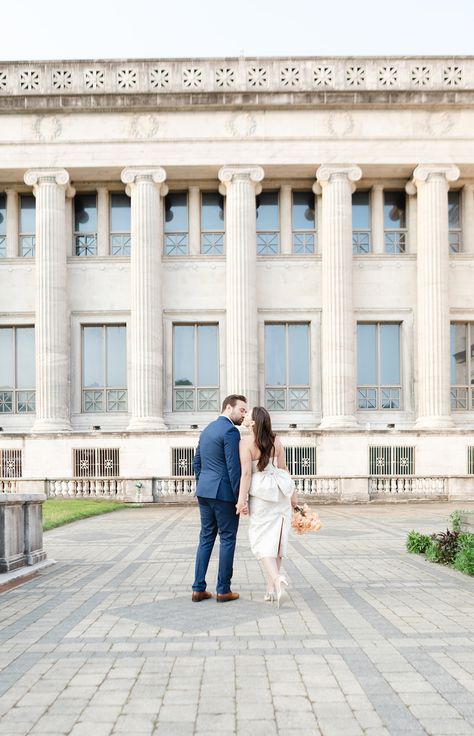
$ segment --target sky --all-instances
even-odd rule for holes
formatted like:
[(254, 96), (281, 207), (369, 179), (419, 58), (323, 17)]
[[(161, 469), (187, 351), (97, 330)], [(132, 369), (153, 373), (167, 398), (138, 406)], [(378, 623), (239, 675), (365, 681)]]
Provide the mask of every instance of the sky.
[(79, 0), (71, 3), (66, 0), (3, 0), (0, 15), (1, 31), (0, 60), (165, 58), (180, 57), (188, 58), (234, 56), (319, 56), (468, 55), (474, 54), (474, 0), (457, 0), (452, 4), (444, 0), (176, 0)]

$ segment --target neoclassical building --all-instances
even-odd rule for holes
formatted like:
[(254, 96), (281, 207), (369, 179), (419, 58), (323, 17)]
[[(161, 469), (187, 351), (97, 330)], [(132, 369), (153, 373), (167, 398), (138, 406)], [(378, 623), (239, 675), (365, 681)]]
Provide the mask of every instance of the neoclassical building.
[(245, 393), (251, 405), (266, 405), (287, 449), (288, 461), (302, 491), (321, 499), (474, 498), (474, 58), (337, 58), (208, 59), (0, 63), (0, 489), (46, 489), (49, 493), (115, 495), (126, 498), (170, 499), (192, 491), (190, 462), (200, 429), (218, 413), (222, 398), (230, 392)]

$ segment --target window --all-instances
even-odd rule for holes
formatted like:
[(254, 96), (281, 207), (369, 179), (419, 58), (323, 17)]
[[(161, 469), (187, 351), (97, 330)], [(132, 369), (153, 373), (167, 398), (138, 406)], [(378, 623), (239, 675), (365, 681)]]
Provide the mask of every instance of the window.
[(315, 252), (316, 240), (315, 196), (312, 191), (294, 191), (292, 194), (292, 252), (295, 254), (306, 254)]
[(19, 238), (20, 246), (20, 255), (23, 257), (35, 257), (36, 235), (35, 198), (33, 194), (24, 194), (20, 196)]
[(82, 411), (88, 413), (127, 412), (127, 386), (126, 329), (125, 325), (98, 325), (96, 326), (82, 326), (82, 353), (83, 357), (82, 380)]
[(75, 448), (73, 451), (74, 476), (77, 478), (107, 478), (120, 476), (119, 463), (119, 448), (87, 448), (81, 449)]
[(371, 249), (370, 201), (370, 196), (368, 191), (355, 191), (352, 196), (352, 241), (354, 254), (363, 254), (370, 253)]
[(451, 383), (451, 410), (474, 410), (474, 323), (452, 323), (450, 337)]
[(459, 253), (462, 249), (461, 213), (461, 206), (460, 202), (461, 198), (461, 192), (458, 190), (448, 192), (448, 211), (449, 233), (449, 248), (451, 253)]
[(414, 446), (405, 447), (393, 446), (371, 446), (369, 449), (369, 475), (374, 476), (387, 475), (392, 476), (409, 475), (413, 475), (415, 471), (414, 466)]
[(4, 479), (9, 478), (22, 478), (22, 449), (0, 449), (0, 478)]
[(97, 255), (97, 198), (96, 193), (80, 193), (75, 196), (74, 202), (75, 216), (75, 256), (92, 256)]
[(292, 446), (290, 447), (285, 447), (285, 454), (286, 464), (291, 475), (294, 476), (312, 476), (316, 475), (316, 447)]
[(0, 194), (0, 258), (5, 258), (7, 254), (6, 249), (6, 198), (4, 194)]
[(404, 253), (406, 250), (406, 240), (407, 236), (406, 225), (406, 197), (405, 192), (401, 190), (395, 191), (384, 191), (384, 252), (392, 254)]
[(189, 477), (194, 475), (193, 467), (194, 451), (194, 447), (181, 447), (177, 448), (172, 448), (172, 476)]
[(466, 449), (468, 449), (468, 469), (467, 471), (469, 475), (474, 475), (474, 446), (470, 446)]
[(309, 410), (310, 393), (309, 386), (310, 381), (309, 348), (309, 325), (298, 323), (271, 323), (265, 325), (265, 403), (268, 411), (300, 411)]
[(279, 232), (280, 228), (279, 219), (279, 193), (276, 191), (268, 191), (262, 193), (256, 197), (257, 247), (257, 255), (271, 255), (278, 254), (279, 250)]
[(175, 192), (168, 194), (165, 198), (165, 220), (164, 227), (165, 249), (165, 254), (171, 256), (179, 256), (188, 254), (188, 196), (187, 192)]
[(201, 253), (207, 255), (223, 255), (224, 251), (224, 238), (225, 234), (224, 217), (224, 197), (217, 192), (203, 192), (201, 195)]
[(357, 327), (357, 408), (364, 410), (397, 410), (401, 408), (401, 379), (400, 356), (400, 325), (391, 323), (361, 323)]
[(35, 356), (34, 327), (0, 327), (0, 413), (6, 414), (11, 413), (30, 413), (35, 411)]
[(112, 256), (130, 256), (131, 242), (131, 209), (130, 198), (123, 192), (121, 193), (112, 193), (110, 196), (110, 251)]
[(174, 410), (178, 412), (209, 411), (219, 411), (219, 369), (218, 346), (218, 325), (212, 324), (175, 324), (173, 330), (173, 374)]

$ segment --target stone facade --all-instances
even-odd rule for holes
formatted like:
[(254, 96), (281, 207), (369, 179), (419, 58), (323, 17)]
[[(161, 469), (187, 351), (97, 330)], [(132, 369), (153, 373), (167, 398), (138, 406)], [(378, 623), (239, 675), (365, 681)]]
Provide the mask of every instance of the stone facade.
[[(176, 325), (216, 325), (218, 330), (218, 402), (227, 392), (246, 392), (252, 404), (267, 402), (266, 324), (307, 324), (309, 339), (309, 382), (303, 392), (294, 386), (293, 405), (272, 411), (274, 424), (288, 447), (316, 448), (311, 473), (297, 460), (293, 472), (313, 479), (308, 493), (324, 496), (323, 479), (334, 479), (339, 498), (397, 497), (421, 488), (420, 496), (474, 497), (474, 372), (462, 386), (452, 385), (452, 362), (461, 359), (474, 370), (472, 347), (453, 353), (449, 323), (474, 326), (474, 60), (470, 58), (242, 59), (0, 63), (0, 202), (4, 203), (5, 222), (0, 224), (0, 329), (35, 326), (35, 387), (0, 385), (0, 485), (37, 480), (42, 491), (48, 478), (66, 483), (66, 494), (92, 490), (74, 484), (83, 469), (93, 478), (127, 479), (127, 498), (144, 489), (150, 499), (155, 481), (178, 475), (176, 449), (195, 446), (200, 428), (215, 416), (208, 390), (197, 396), (202, 408), (176, 410), (172, 335)], [(371, 386), (365, 408), (358, 392), (358, 324), (399, 324), (400, 385), (384, 404), (370, 409)], [(127, 340), (127, 385), (105, 394), (102, 410), (92, 411), (97, 390), (85, 411), (82, 333), (85, 327), (125, 325)], [(201, 193), (220, 191), (226, 200), (221, 250), (202, 250)], [(174, 192), (187, 193), (186, 252), (172, 256), (166, 249), (166, 217), (163, 200)], [(295, 252), (291, 197), (296, 191), (315, 192), (314, 248)], [(75, 197), (96, 193), (95, 251), (78, 255), (74, 221)], [(274, 248), (258, 250), (256, 207), (260, 193), (277, 192), (279, 206)], [(131, 203), (130, 232), (121, 234), (123, 248), (112, 254), (111, 196), (126, 191)], [(405, 222), (393, 249), (387, 245), (385, 192), (406, 192)], [(351, 213), (354, 193), (368, 192), (369, 226), (355, 236)], [(36, 206), (35, 234), (22, 230), (22, 196), (33, 193)], [(457, 192), (459, 228), (448, 220), (448, 192)], [(35, 241), (35, 256), (23, 245)], [(290, 397), (291, 385), (277, 390)], [(116, 495), (117, 483), (104, 492)]]

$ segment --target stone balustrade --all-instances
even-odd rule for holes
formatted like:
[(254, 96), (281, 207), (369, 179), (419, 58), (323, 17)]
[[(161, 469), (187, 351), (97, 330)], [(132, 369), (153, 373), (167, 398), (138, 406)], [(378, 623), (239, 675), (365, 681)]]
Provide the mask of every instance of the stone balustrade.
[(27, 566), (33, 565), (46, 559), (46, 553), (43, 548), (42, 513), (42, 505), (46, 497), (42, 494), (0, 493), (0, 573), (9, 572)]

